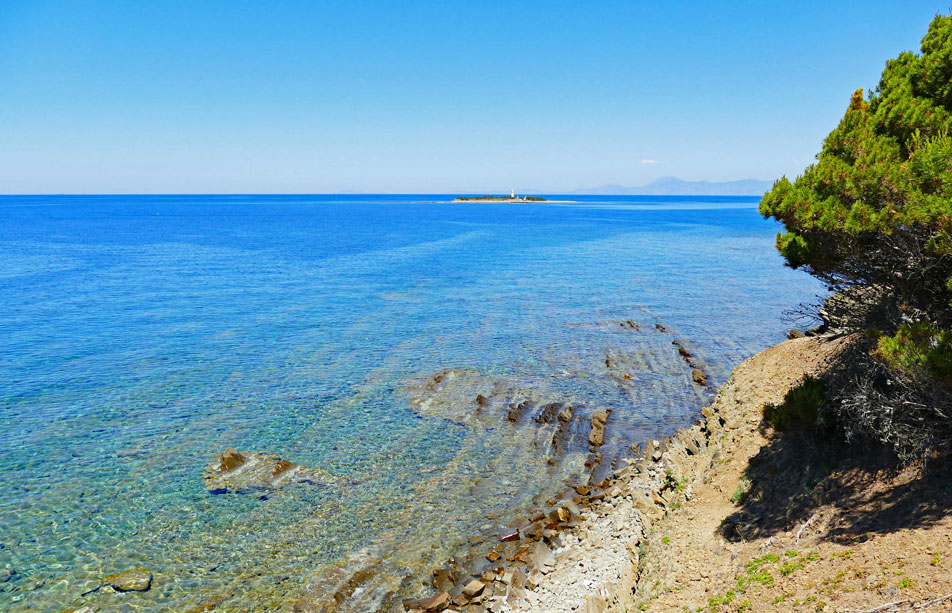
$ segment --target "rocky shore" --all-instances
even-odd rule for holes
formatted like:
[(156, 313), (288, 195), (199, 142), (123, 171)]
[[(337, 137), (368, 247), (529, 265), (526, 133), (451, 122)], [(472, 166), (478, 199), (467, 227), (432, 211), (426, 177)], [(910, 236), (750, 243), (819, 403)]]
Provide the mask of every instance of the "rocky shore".
[[(811, 481), (822, 453), (798, 439), (794, 456), (763, 460), (763, 453), (787, 439), (764, 427), (763, 405), (778, 402), (807, 375), (820, 376), (849, 342), (848, 336), (826, 336), (791, 339), (741, 363), (696, 424), (662, 441), (648, 441), (636, 456), (595, 487), (580, 486), (573, 497), (554, 502), (546, 514), (528, 519), (524, 528), (503, 536), (488, 557), (493, 566), (476, 576), (435, 575), (433, 597), (403, 602), (407, 611), (512, 612), (701, 611), (818, 610), (892, 611), (947, 607), (952, 599), (952, 530), (941, 491), (927, 492), (937, 504), (927, 523), (902, 525), (870, 535), (858, 533), (846, 540), (835, 538), (835, 526), (852, 512), (870, 514), (873, 500), (862, 499), (867, 507), (837, 509), (835, 502), (851, 479), (860, 481), (855, 464), (825, 471), (825, 480)], [(880, 473), (865, 466), (867, 484), (880, 494), (908, 487), (928, 488), (929, 484), (913, 477), (914, 467)], [(789, 505), (764, 493), (774, 487), (773, 496), (789, 496)], [(777, 483), (790, 481), (787, 491)]]
[[(466, 559), (448, 559), (428, 577), (394, 576), (392, 584), (421, 597), (402, 599), (396, 586), (383, 595), (374, 578), (386, 574), (381, 553), (365, 552), (309, 588), (309, 596), (292, 603), (295, 611), (359, 610), (350, 605), (360, 597), (385, 611), (480, 613), (524, 612), (719, 611), (853, 611), (952, 610), (952, 494), (945, 467), (927, 478), (921, 467), (895, 465), (894, 459), (809, 432), (775, 432), (764, 420), (764, 407), (778, 404), (808, 376), (820, 377), (851, 343), (848, 335), (815, 333), (790, 339), (739, 364), (695, 423), (662, 440), (649, 440), (604, 464), (601, 451), (612, 420), (610, 410), (586, 410), (580, 399), (566, 398), (513, 377), (488, 376), (473, 370), (446, 370), (408, 380), (404, 389), (414, 410), (428, 418), (439, 417), (479, 431), (510, 427), (533, 457), (552, 466), (571, 453), (585, 458), (587, 481), (577, 481), (501, 532), (473, 534)], [(337, 488), (341, 479), (265, 452), (240, 452), (230, 448), (210, 461), (203, 477), (210, 494), (250, 494), (265, 498), (283, 486), (298, 483)], [(146, 592), (153, 586), (152, 571), (137, 568), (103, 578), (91, 592)], [(699, 389), (709, 385), (703, 366), (677, 338), (671, 342)], [(605, 368), (618, 368), (625, 356), (605, 355)], [(211, 599), (196, 610), (217, 609), (218, 602)], [(638, 330), (635, 322), (621, 322), (620, 328)]]

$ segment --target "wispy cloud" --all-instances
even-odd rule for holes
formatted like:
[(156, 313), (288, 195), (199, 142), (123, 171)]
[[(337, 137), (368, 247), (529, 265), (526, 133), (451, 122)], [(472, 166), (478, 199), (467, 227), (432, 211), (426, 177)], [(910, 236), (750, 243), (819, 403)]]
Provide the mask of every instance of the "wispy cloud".
[(652, 159), (644, 159), (640, 160), (641, 165), (642, 164), (655, 164), (659, 163), (656, 160)]

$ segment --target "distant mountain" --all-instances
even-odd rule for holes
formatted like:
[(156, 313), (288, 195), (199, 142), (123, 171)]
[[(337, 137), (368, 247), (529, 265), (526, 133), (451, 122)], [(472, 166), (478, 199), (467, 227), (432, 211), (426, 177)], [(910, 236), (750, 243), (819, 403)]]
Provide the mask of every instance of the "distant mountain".
[(772, 187), (773, 182), (750, 179), (722, 182), (694, 181), (687, 181), (672, 177), (663, 177), (646, 185), (638, 187), (627, 187), (619, 185), (611, 184), (593, 188), (576, 190), (573, 194), (610, 195), (728, 195), (761, 196)]

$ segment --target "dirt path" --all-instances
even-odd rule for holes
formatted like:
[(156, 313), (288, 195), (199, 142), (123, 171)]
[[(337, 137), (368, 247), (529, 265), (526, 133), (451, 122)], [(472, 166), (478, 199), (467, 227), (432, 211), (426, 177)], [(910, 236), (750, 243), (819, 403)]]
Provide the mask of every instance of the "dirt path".
[(927, 603), (952, 593), (952, 504), (946, 470), (928, 479), (919, 479), (916, 467), (897, 471), (883, 454), (846, 452), (838, 442), (802, 433), (778, 433), (761, 428), (762, 406), (776, 402), (806, 374), (822, 374), (826, 362), (841, 349), (844, 340), (798, 339), (781, 344), (755, 356), (737, 368), (709, 414), (726, 421), (723, 428), (712, 435), (709, 446), (711, 465), (694, 476), (690, 499), (656, 523), (642, 550), (637, 606), (649, 611), (867, 611), (888, 603), (900, 603), (883, 611), (916, 610), (909, 607), (925, 603), (931, 611), (952, 610), (952, 599)]

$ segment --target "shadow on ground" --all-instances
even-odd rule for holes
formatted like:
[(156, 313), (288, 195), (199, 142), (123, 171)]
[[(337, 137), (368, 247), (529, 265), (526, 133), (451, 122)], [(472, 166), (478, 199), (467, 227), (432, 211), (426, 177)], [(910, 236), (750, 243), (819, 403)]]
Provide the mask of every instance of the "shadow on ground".
[(882, 448), (844, 444), (840, 434), (800, 430), (777, 433), (749, 462), (745, 478), (735, 495), (738, 510), (724, 520), (719, 530), (723, 537), (733, 542), (761, 538), (796, 529), (810, 520), (811, 533), (819, 538), (847, 544), (865, 541), (873, 535), (932, 525), (952, 511), (952, 460), (949, 456), (932, 458), (925, 467), (918, 465), (901, 466), (892, 453)]

